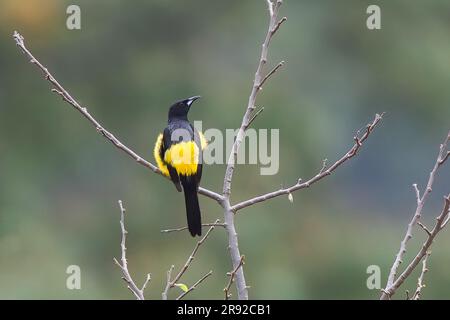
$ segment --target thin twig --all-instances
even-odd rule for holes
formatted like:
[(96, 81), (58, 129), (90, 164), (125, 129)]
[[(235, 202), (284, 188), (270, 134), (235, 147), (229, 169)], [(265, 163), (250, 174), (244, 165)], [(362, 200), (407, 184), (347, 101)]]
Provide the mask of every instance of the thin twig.
[(442, 222), (441, 229), (442, 229), (446, 226), (450, 219), (450, 215), (448, 216), (447, 217), (443, 223)]
[(440, 166), (441, 165), (446, 161), (447, 161), (450, 155), (450, 151), (449, 150), (445, 156), (443, 156), (443, 157), (439, 162)]
[(207, 273), (195, 283), (185, 292), (184, 292), (176, 298), (176, 300), (180, 300), (184, 297), (189, 293), (196, 289), (197, 286), (201, 283), (207, 278), (212, 275), (213, 271), (211, 270)]
[(247, 129), (253, 122), (256, 118), (258, 116), (264, 111), (264, 107), (262, 107), (254, 113), (250, 119), (247, 125), (246, 124)]
[(183, 275), (188, 269), (190, 266), (200, 246), (204, 243), (216, 226), (215, 224), (216, 224), (221, 220), (217, 219), (214, 224), (214, 225), (211, 226), (202, 239), (198, 241), (193, 250), (191, 254), (183, 266), (178, 273), (174, 278), (175, 279), (171, 279), (171, 275), (174, 268), (174, 266), (171, 267), (167, 274), (167, 281), (166, 286), (162, 294), (163, 300), (167, 300), (169, 290), (175, 286), (175, 285)]
[(325, 170), (326, 162), (324, 162), (320, 171), (313, 177), (306, 181), (299, 179), (297, 183), (287, 188), (282, 188), (278, 190), (246, 200), (237, 204), (232, 207), (232, 211), (236, 213), (240, 210), (249, 206), (283, 195), (288, 195), (293, 192), (302, 189), (307, 188), (334, 172), (337, 168), (356, 155), (374, 129), (382, 119), (383, 114), (377, 114), (371, 123), (367, 125), (367, 129), (361, 137), (357, 137), (357, 141), (347, 153)]
[(229, 280), (226, 286), (223, 290), (225, 294), (225, 300), (228, 300), (231, 296), (231, 294), (229, 293), (231, 286), (234, 281), (235, 276), (238, 271), (244, 264), (244, 262), (245, 256), (241, 256), (239, 263), (234, 269), (233, 271), (227, 273), (228, 277), (229, 275)]
[(417, 223), (427, 234), (429, 236), (431, 235), (431, 231), (422, 223), (419, 221)]
[(415, 191), (416, 197), (417, 206), (418, 205), (419, 205), (421, 200), (420, 191), (418, 187), (417, 183), (415, 183), (412, 185)]
[(146, 278), (141, 289), (142, 292), (144, 292), (148, 284), (151, 280), (151, 275), (152, 274), (148, 273)]
[(277, 23), (272, 31), (273, 33), (277, 32), (281, 25), (286, 21), (287, 21), (287, 17), (284, 17), (280, 19)]
[(118, 201), (120, 207), (121, 215), (120, 223), (122, 235), (121, 242), (121, 263), (115, 258), (113, 259), (116, 265), (121, 269), (123, 276), (122, 278), (127, 284), (128, 289), (133, 293), (138, 300), (145, 300), (144, 291), (147, 285), (151, 279), (151, 275), (148, 274), (142, 288), (138, 287), (133, 280), (128, 270), (128, 265), (126, 255), (126, 236), (127, 232), (125, 228), (124, 216), (126, 211), (123, 205), (121, 200)]
[(320, 171), (319, 172), (319, 173), (323, 173), (327, 166), (327, 163), (328, 159), (324, 159), (322, 163), (322, 167)]
[[(188, 229), (188, 227), (186, 226), (184, 227), (174, 228), (161, 230), (161, 233), (167, 233), (183, 231)], [(220, 223), (221, 222), (217, 223), (206, 223), (202, 224), (203, 227), (207, 227), (216, 226), (224, 227), (226, 226), (225, 223)]]
[(427, 232), (428, 235), (427, 239), (423, 244), (419, 252), (401, 275), (396, 279), (399, 266), (403, 262), (403, 258), (406, 252), (406, 247), (408, 242), (412, 237), (412, 232), (414, 227), (419, 221), (422, 215), (422, 211), (427, 199), (431, 192), (438, 170), (445, 162), (445, 155), (447, 152), (447, 145), (450, 139), (450, 131), (445, 140), (440, 146), (438, 155), (434, 166), (430, 173), (427, 185), (420, 198), (420, 192), (416, 184), (413, 185), (417, 200), (417, 206), (414, 214), (408, 225), (405, 236), (401, 242), (400, 247), (390, 271), (386, 285), (380, 299), (390, 299), (395, 293), (398, 288), (402, 285), (404, 281), (411, 273), (422, 259), (431, 245), (438, 232), (441, 231), (447, 218), (449, 202), (448, 197), (444, 197), (445, 200), (443, 212), (437, 217), (435, 226), (431, 231)]
[(393, 283), (390, 287), (385, 288), (382, 294), (381, 299), (390, 299), (394, 295), (396, 291), (404, 282), (411, 274), (430, 249), (433, 243), (436, 236), (443, 228), (442, 226), (445, 219), (449, 216), (450, 200), (450, 194), (444, 198), (444, 205), (443, 209), (441, 213), (436, 219), (435, 225), (430, 234), (422, 245), (420, 250), (411, 262), (406, 268), (403, 272)]
[(263, 86), (265, 83), (273, 74), (277, 72), (279, 68), (281, 68), (284, 64), (286, 62), (282, 61), (281, 61), (269, 72), (267, 74), (259, 84), (258, 86), (258, 90), (262, 90)]
[[(17, 45), (33, 64), (35, 65), (43, 72), (45, 79), (49, 81), (53, 87), (51, 91), (59, 95), (60, 95), (63, 100), (72, 106), (84, 116), (96, 129), (100, 134), (108, 140), (116, 147), (124, 152), (132, 158), (138, 163), (158, 174), (162, 175), (162, 172), (153, 164), (146, 160), (124, 144), (111, 133), (102, 126), (88, 111), (86, 107), (82, 107), (70, 94), (56, 79), (48, 70), (45, 66), (40, 63), (26, 47), (24, 41), (24, 37), (15, 30), (13, 37)], [(198, 192), (203, 195), (216, 201), (220, 202), (223, 198), (220, 194), (200, 187)]]
[[(199, 248), (205, 241), (209, 236), (212, 231), (215, 227), (214, 225), (209, 228), (209, 229), (205, 235), (202, 239), (198, 241), (191, 254), (182, 268), (172, 281), (173, 284), (178, 282), (178, 281), (190, 266)], [(217, 221), (216, 219), (216, 223), (220, 222), (219, 218)]]
[(167, 272), (166, 283), (166, 285), (164, 290), (162, 293), (162, 298), (163, 300), (167, 300), (168, 298), (168, 292), (171, 287), (171, 276), (173, 271), (175, 267), (176, 266), (172, 265), (171, 266)]
[(422, 261), (422, 270), (420, 275), (418, 278), (417, 287), (415, 292), (412, 298), (412, 300), (419, 300), (421, 296), (421, 292), (424, 287), (425, 287), (424, 280), (425, 273), (429, 272), (428, 271), (427, 262), (431, 253), (430, 251), (427, 251)]

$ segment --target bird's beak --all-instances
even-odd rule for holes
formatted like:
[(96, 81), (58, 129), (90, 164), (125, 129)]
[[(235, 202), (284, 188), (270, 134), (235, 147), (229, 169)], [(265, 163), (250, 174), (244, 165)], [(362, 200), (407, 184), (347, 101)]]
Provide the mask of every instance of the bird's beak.
[(194, 96), (192, 97), (191, 97), (186, 100), (186, 104), (190, 107), (193, 102), (202, 97), (200, 96)]

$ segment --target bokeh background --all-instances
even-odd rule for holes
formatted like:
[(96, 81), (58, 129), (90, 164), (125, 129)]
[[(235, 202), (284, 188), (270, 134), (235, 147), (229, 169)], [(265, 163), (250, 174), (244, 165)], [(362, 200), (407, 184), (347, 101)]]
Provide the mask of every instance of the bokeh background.
[[(15, 29), (23, 34), (30, 49), (90, 112), (127, 144), (152, 161), (153, 141), (166, 122), (168, 106), (176, 100), (200, 93), (203, 98), (191, 109), (190, 119), (202, 119), (204, 128), (237, 128), (243, 115), (267, 24), (267, 11), (265, 0), (234, 1), (124, 1), (0, 0), (0, 298), (133, 299), (111, 258), (120, 256), (120, 240), (118, 198), (123, 200), (127, 210), (129, 268), (139, 284), (150, 271), (153, 279), (147, 290), (147, 298), (160, 299), (169, 265), (182, 266), (196, 242), (187, 232), (161, 234), (160, 229), (185, 225), (184, 200), (171, 183), (138, 165), (99, 136), (87, 121), (50, 91), (48, 83), (17, 49), (11, 36)], [(438, 146), (448, 132), (450, 116), (450, 3), (444, 0), (424, 1), (295, 1), (286, 1), (281, 12), (289, 18), (272, 43), (269, 63), (285, 60), (287, 65), (266, 85), (257, 102), (266, 109), (253, 125), (257, 128), (280, 128), (280, 172), (274, 176), (260, 176), (258, 165), (239, 165), (233, 183), (233, 203), (295, 182), (298, 177), (306, 178), (318, 171), (324, 158), (334, 161), (348, 149), (356, 132), (378, 113), (386, 112), (385, 118), (358, 157), (341, 167), (334, 175), (308, 189), (295, 194), (292, 205), (285, 196), (241, 211), (236, 220), (241, 250), (246, 257), (245, 270), (252, 298), (297, 299), (377, 299), (379, 291), (366, 289), (367, 266), (379, 265), (383, 286), (416, 202), (411, 186), (416, 181), (422, 189), (437, 155)], [(190, 285), (211, 268), (213, 275), (189, 296), (193, 298), (222, 299), (230, 265), (224, 230), (216, 229), (181, 282)], [(423, 298), (450, 298), (450, 230), (438, 236), (430, 261)], [(424, 212), (424, 221), (431, 225), (441, 208), (443, 194), (449, 191), (449, 165), (443, 168)], [(205, 167), (202, 186), (221, 191), (224, 168), (223, 164)], [(366, 6), (375, 3), (382, 7), (382, 30), (370, 31), (366, 28)], [(81, 266), (82, 290), (66, 289), (66, 267), (73, 264)], [(66, 30), (67, 5), (78, 4), (81, 8), (81, 30)], [(212, 200), (200, 197), (204, 222), (212, 222), (223, 214)], [(406, 258), (414, 256), (425, 234), (417, 229)], [(415, 290), (418, 272), (414, 273), (403, 289)], [(180, 294), (175, 287), (170, 297)], [(396, 297), (404, 299), (403, 290)]]

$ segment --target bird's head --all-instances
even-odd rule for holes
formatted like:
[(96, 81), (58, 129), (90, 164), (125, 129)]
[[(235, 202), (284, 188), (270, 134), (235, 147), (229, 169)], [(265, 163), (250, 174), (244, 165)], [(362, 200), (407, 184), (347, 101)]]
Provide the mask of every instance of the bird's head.
[(187, 119), (187, 115), (189, 111), (190, 107), (193, 103), (196, 100), (200, 98), (200, 96), (194, 96), (187, 99), (181, 100), (176, 102), (170, 107), (168, 115), (169, 121), (173, 119)]

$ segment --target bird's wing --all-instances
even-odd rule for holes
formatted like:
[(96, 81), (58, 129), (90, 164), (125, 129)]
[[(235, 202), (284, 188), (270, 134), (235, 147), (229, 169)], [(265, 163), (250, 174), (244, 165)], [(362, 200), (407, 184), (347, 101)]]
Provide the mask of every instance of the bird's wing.
[[(161, 150), (162, 150), (162, 159), (164, 159), (165, 152), (169, 149), (172, 143), (171, 138), (171, 134), (169, 128), (165, 128), (164, 132), (163, 133), (163, 142)], [(182, 191), (180, 180), (178, 175), (175, 169), (171, 165), (166, 163), (169, 173), (171, 180), (174, 184), (178, 192)]]
[(158, 167), (161, 171), (163, 175), (168, 176), (169, 176), (168, 170), (166, 165), (163, 160), (163, 134), (161, 133), (157, 137), (153, 151), (153, 153), (156, 163)]

